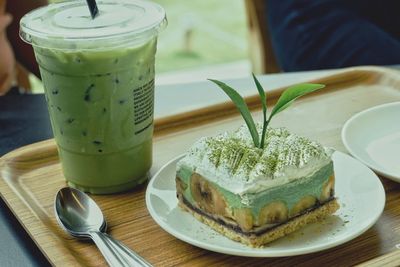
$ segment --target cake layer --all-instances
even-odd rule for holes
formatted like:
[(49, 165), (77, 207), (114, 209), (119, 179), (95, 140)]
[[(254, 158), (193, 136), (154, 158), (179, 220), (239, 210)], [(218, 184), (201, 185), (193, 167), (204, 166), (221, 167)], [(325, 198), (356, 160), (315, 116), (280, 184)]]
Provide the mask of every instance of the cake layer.
[(233, 227), (221, 220), (217, 219), (213, 216), (202, 211), (190, 205), (190, 203), (186, 201), (183, 196), (178, 194), (179, 202), (180, 207), (192, 214), (196, 219), (208, 225), (215, 230), (233, 240), (238, 241), (253, 247), (260, 247), (266, 244), (293, 232), (308, 224), (319, 221), (332, 214), (340, 208), (335, 198), (329, 200), (323, 204), (307, 210), (304, 212), (283, 223), (262, 230), (258, 232), (250, 232), (252, 233), (243, 232), (240, 227)]
[[(287, 184), (276, 187), (257, 193), (251, 193), (242, 195), (234, 194), (187, 168), (183, 167), (177, 172), (177, 184), (179, 184), (179, 191), (190, 205), (203, 209), (211, 213), (217, 212), (214, 207), (223, 206), (224, 210), (219, 211), (219, 215), (223, 217), (230, 218), (240, 223), (241, 218), (238, 218), (238, 213), (248, 213), (240, 216), (251, 216), (251, 224), (250, 230), (254, 226), (260, 226), (267, 223), (271, 224), (282, 221), (294, 216), (306, 209), (319, 203), (323, 203), (329, 199), (334, 195), (333, 185), (334, 187), (333, 165), (331, 162), (310, 176), (295, 180)], [(273, 218), (263, 218), (263, 216), (271, 217)]]

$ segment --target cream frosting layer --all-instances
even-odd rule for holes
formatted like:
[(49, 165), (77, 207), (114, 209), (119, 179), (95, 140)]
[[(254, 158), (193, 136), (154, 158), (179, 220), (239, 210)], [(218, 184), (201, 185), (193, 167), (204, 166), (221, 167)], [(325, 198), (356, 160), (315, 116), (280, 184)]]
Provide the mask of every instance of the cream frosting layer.
[[(183, 167), (188, 168), (232, 193), (242, 195), (249, 193), (256, 193), (309, 176), (331, 162), (332, 149), (324, 147), (316, 142), (289, 132), (284, 128), (268, 128), (266, 136), (264, 149), (255, 147), (246, 125), (242, 125), (238, 130), (221, 134), (214, 137), (204, 137), (197, 141), (189, 150), (186, 156), (177, 163), (177, 170)], [(261, 126), (257, 125), (258, 130), (261, 134)]]

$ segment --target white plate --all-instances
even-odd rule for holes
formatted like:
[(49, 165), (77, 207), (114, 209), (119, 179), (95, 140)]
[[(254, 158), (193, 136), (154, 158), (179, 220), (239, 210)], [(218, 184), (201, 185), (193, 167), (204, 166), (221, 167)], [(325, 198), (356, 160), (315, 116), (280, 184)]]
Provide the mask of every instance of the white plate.
[(146, 193), (146, 204), (151, 216), (164, 230), (179, 239), (196, 246), (212, 251), (234, 255), (256, 257), (272, 257), (298, 255), (324, 250), (346, 242), (362, 234), (375, 223), (383, 211), (385, 202), (385, 193), (379, 178), (367, 167), (348, 155), (336, 151), (333, 156), (336, 181), (336, 192), (341, 208), (333, 215), (321, 222), (309, 225), (285, 237), (275, 241), (263, 248), (252, 248), (231, 240), (225, 237), (198, 221), (188, 213), (181, 210), (177, 205), (175, 182), (176, 163), (181, 157), (176, 158), (165, 165), (150, 181)]
[(346, 122), (342, 130), (342, 141), (349, 152), (355, 157), (378, 173), (400, 183), (400, 102), (395, 102), (374, 107), (363, 111), (353, 116)]

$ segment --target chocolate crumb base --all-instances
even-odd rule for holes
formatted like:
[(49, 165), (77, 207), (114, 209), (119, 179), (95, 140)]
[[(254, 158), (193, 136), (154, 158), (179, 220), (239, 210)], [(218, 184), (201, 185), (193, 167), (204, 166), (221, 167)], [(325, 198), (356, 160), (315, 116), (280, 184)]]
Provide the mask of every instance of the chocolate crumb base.
[(228, 224), (223, 220), (216, 218), (193, 206), (180, 194), (178, 194), (179, 206), (193, 215), (198, 220), (208, 225), (215, 230), (233, 240), (238, 241), (253, 247), (261, 247), (268, 243), (291, 233), (301, 228), (306, 225), (320, 220), (335, 212), (340, 207), (335, 197), (320, 205), (308, 210), (304, 213), (292, 218), (284, 223), (265, 229), (262, 229), (257, 232), (244, 232), (239, 226)]

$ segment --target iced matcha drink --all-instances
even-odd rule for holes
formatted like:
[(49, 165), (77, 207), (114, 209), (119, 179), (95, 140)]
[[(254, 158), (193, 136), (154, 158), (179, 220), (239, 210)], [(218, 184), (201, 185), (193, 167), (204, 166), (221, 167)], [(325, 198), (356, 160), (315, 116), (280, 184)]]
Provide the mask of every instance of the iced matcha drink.
[[(117, 4), (106, 1), (98, 1), (100, 16), (94, 20), (91, 19), (84, 1), (56, 4), (37, 11), (41, 18), (48, 16), (53, 23), (51, 27), (62, 26), (69, 30), (61, 29), (61, 36), (49, 38), (49, 29), (46, 29), (46, 38), (29, 31), (33, 26), (38, 27), (33, 22), (34, 13), (21, 20), (21, 37), (33, 45), (37, 61), (39, 65), (54, 134), (56, 140), (65, 178), (70, 186), (94, 193), (113, 193), (127, 190), (147, 180), (147, 174), (152, 164), (152, 146), (154, 95), (154, 65), (158, 30), (165, 21), (165, 15), (160, 7), (148, 2), (126, 0)], [(148, 20), (147, 26), (139, 15), (145, 8), (150, 9), (141, 16), (153, 15)], [(53, 34), (60, 35), (59, 30)], [(141, 24), (138, 31), (137, 23)], [(125, 11), (130, 7), (130, 12)]]

